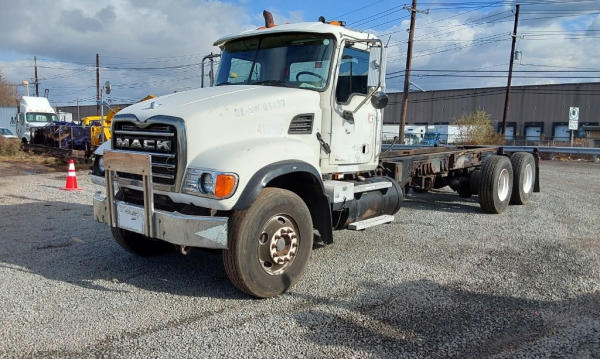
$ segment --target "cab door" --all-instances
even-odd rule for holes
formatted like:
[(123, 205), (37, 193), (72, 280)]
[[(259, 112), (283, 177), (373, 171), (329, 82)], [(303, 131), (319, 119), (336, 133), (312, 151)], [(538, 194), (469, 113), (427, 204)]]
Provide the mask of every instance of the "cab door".
[(330, 164), (362, 164), (372, 162), (378, 152), (376, 148), (378, 132), (381, 126), (382, 114), (380, 110), (376, 110), (368, 100), (358, 110), (354, 112), (366, 98), (370, 90), (368, 83), (370, 53), (365, 45), (362, 49), (346, 42), (338, 62), (337, 79), (334, 97), (332, 101), (332, 112)]

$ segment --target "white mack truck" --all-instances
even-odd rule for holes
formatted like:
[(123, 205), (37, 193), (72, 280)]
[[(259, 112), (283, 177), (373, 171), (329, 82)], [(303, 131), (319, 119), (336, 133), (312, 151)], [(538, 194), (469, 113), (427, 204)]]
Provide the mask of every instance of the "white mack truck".
[(106, 186), (106, 193), (98, 192), (93, 198), (95, 219), (110, 226), (114, 239), (127, 250), (140, 255), (160, 254), (177, 246), (185, 254), (193, 247), (221, 249), (227, 275), (237, 288), (253, 296), (264, 298), (281, 294), (298, 281), (309, 260), (314, 240), (333, 243), (333, 230), (346, 229), (360, 230), (375, 225), (391, 222), (409, 188), (421, 191), (449, 186), (464, 197), (478, 195), (482, 210), (500, 214), (510, 204), (525, 204), (539, 187), (538, 153), (507, 153), (500, 147), (440, 147), (411, 150), (382, 150), (381, 140), (383, 109), (386, 105), (384, 46), (376, 36), (346, 28), (339, 22), (298, 23), (274, 26), (269, 16), (265, 16), (267, 26), (215, 41), (222, 52), (215, 86), (167, 95), (135, 104), (120, 111), (113, 119), (113, 138), (96, 151), (93, 181)]

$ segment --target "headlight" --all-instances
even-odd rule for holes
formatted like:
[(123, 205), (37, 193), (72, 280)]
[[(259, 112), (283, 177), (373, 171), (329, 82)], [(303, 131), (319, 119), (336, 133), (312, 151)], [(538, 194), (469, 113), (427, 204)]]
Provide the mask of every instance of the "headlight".
[(203, 173), (200, 178), (200, 180), (199, 187), (204, 194), (209, 194), (214, 193), (214, 185), (213, 174), (211, 173)]
[(183, 192), (194, 195), (218, 199), (222, 199), (231, 197), (235, 191), (237, 186), (238, 178), (237, 174), (206, 169), (192, 168), (188, 168), (184, 179)]

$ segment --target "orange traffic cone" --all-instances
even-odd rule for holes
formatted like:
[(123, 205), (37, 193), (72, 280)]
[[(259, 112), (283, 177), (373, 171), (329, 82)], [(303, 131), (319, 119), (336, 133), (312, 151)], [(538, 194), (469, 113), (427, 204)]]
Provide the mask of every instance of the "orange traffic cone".
[(82, 190), (82, 189), (78, 187), (76, 175), (74, 162), (73, 159), (70, 159), (69, 162), (68, 170), (68, 174), (66, 179), (66, 183), (65, 187), (61, 188), (62, 190), (73, 191), (78, 190)]

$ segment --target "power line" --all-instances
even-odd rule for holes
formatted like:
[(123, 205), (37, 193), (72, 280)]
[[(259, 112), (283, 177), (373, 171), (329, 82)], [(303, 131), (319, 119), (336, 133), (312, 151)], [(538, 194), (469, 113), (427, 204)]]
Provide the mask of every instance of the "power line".
[[(443, 77), (466, 78), (506, 78), (506, 75), (474, 75), (452, 74), (413, 74), (414, 77)], [(531, 78), (554, 79), (578, 79), (585, 78), (596, 79), (600, 79), (600, 74), (597, 76), (537, 76), (533, 75), (527, 76), (512, 76), (515, 78)], [(404, 76), (405, 75), (400, 74), (398, 75), (386, 77), (386, 79), (391, 79)]]

